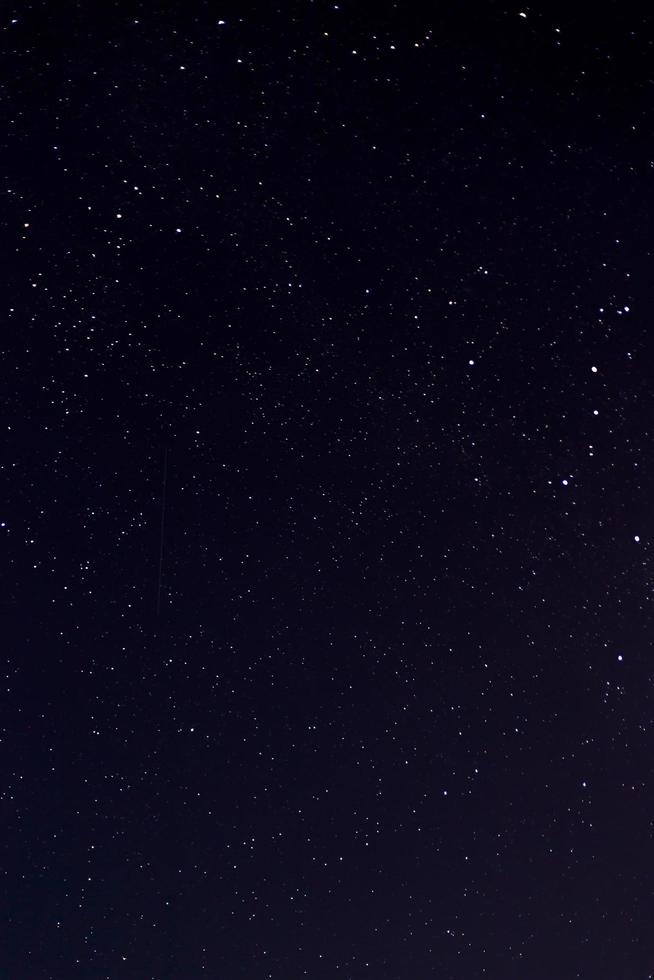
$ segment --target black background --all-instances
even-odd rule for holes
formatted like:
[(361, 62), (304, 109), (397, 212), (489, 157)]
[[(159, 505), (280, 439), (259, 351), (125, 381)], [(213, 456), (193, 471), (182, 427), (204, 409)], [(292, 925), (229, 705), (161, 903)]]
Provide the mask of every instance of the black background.
[(264, 980), (464, 980), (647, 979), (654, 971), (652, 614), (654, 598), (651, 356), (654, 24), (644, 5), (605, 4), (591, 15), (566, 5), (331, 3), (229, 4), (34, 3), (0, 9), (1, 487), (3, 670), (0, 749), (3, 912), (0, 973), (9, 980)]

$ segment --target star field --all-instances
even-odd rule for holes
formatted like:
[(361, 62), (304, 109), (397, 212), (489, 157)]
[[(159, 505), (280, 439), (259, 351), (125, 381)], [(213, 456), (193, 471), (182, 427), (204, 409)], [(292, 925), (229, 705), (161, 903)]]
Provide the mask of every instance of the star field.
[(0, 974), (12, 980), (618, 980), (654, 977), (652, 862), (654, 858), (653, 517), (652, 263), (654, 18), (640, 5), (606, 3), (590, 17), (565, 5), (363, 3), (292, 0), (286, 4), (73, 2), (6, 7), (0, 13), (1, 414), (0, 499), (3, 677), (0, 718), (3, 915)]

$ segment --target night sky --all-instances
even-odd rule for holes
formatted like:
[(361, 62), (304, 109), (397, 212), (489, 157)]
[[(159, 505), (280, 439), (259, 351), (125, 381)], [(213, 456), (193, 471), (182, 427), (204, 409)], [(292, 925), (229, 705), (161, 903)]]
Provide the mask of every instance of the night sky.
[(66, 2), (6, 5), (0, 9), (0, 311), (2, 690), (0, 701), (1, 980), (646, 980), (654, 974), (654, 343), (654, 17), (643, 4), (606, 3), (588, 19), (576, 4), (325, 2)]

